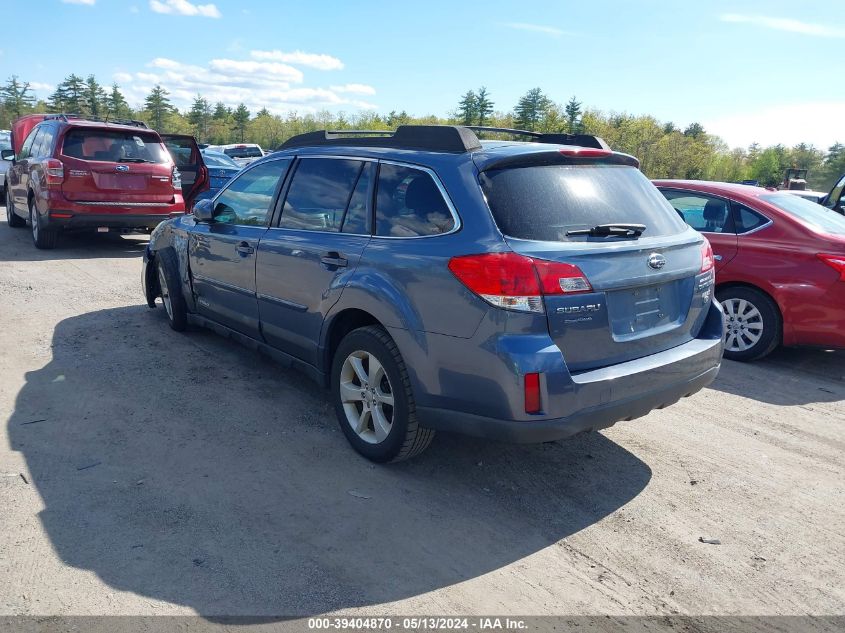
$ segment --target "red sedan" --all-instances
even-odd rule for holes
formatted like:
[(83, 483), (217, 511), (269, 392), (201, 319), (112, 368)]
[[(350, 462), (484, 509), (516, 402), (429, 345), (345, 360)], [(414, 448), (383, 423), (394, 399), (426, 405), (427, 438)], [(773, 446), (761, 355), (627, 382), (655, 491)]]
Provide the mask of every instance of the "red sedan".
[(716, 297), (722, 303), (726, 317), (726, 358), (745, 361), (762, 358), (780, 344), (845, 348), (845, 218), (829, 209), (791, 194), (744, 185), (698, 181), (657, 180), (653, 182), (689, 225), (705, 234), (711, 242), (716, 261)]

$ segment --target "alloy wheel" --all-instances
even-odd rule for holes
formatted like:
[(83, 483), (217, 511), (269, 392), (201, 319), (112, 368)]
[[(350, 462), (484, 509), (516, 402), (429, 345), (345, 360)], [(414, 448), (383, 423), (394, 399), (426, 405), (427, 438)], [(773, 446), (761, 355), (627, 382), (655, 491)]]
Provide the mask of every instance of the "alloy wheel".
[(363, 440), (371, 444), (378, 444), (385, 440), (392, 429), (394, 412), (394, 393), (388, 377), (382, 365), (375, 356), (367, 352), (359, 350), (351, 353), (345, 360), (341, 369), (339, 384), (340, 394), (347, 421), (355, 433)]
[(764, 328), (762, 315), (755, 305), (745, 299), (731, 298), (722, 302), (726, 320), (726, 349), (732, 352), (743, 352), (755, 346), (762, 337)]
[(39, 237), (39, 224), (37, 218), (37, 211), (33, 208), (33, 204), (34, 203), (30, 202), (29, 211), (31, 227), (33, 238), (36, 243), (38, 243)]
[(158, 276), (160, 287), (162, 301), (168, 315), (171, 320), (173, 319), (173, 312), (172, 303), (164, 272), (160, 265), (158, 268)]

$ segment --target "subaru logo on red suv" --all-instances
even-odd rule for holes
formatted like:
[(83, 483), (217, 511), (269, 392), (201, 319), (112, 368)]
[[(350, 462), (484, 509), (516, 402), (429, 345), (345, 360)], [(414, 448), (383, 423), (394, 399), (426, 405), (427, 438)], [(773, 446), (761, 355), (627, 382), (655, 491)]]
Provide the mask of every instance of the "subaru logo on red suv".
[(128, 172), (130, 168), (126, 165), (115, 165), (115, 170), (119, 172)]

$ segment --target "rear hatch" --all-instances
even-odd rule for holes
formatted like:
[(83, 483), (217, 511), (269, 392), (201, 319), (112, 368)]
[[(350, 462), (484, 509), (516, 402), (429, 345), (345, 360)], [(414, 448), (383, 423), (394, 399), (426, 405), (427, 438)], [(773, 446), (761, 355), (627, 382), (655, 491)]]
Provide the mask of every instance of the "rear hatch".
[[(505, 168), (482, 171), (480, 181), (491, 211), (511, 250), (534, 259), (576, 265), (590, 286), (575, 284), (574, 290), (544, 295), (549, 333), (562, 352), (570, 371), (577, 372), (607, 366), (653, 354), (686, 343), (698, 334), (709, 306), (712, 272), (702, 273), (705, 243), (702, 237), (685, 225), (654, 186), (633, 165), (612, 164), (596, 160), (565, 161), (550, 159), (550, 164), (519, 167), (512, 162)], [(579, 234), (596, 226), (614, 224), (644, 225), (646, 229), (613, 230), (611, 235), (602, 235), (602, 230)]]
[(146, 205), (163, 206), (174, 203), (174, 188), (172, 178), (172, 162), (158, 135), (152, 131), (89, 128), (81, 127), (68, 130), (64, 137), (60, 156), (65, 172), (62, 190), (64, 197), (72, 202), (140, 206)]

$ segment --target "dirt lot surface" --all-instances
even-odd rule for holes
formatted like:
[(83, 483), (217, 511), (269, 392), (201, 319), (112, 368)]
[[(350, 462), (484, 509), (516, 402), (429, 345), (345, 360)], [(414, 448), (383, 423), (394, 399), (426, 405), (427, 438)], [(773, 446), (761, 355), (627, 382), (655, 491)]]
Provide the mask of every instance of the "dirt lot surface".
[(782, 350), (757, 365), (725, 364), (714, 386), (674, 406), (597, 434), (545, 445), (513, 446), (440, 434), (426, 454), (408, 463), (378, 468), (357, 456), (346, 444), (323, 392), (305, 378), (207, 331), (172, 332), (161, 309), (148, 310), (140, 295), (140, 255), (144, 239), (110, 236), (65, 238), (56, 251), (35, 251), (26, 229), (10, 229), (2, 220), (0, 234), (0, 614), (127, 614), (292, 615), (339, 611), (373, 614), (843, 614), (845, 599), (845, 354), (824, 351)]

